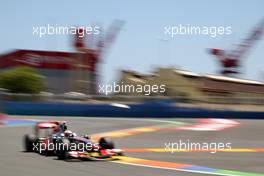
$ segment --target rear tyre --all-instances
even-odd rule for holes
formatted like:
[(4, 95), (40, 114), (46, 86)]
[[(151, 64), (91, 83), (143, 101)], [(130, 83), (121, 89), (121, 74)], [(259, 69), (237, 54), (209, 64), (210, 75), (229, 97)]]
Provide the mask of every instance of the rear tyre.
[(36, 137), (33, 135), (25, 135), (24, 138), (24, 148), (26, 152), (32, 152), (34, 148), (34, 145), (33, 145), (36, 141)]
[(67, 156), (66, 151), (60, 151), (56, 153), (59, 160), (67, 160)]
[(63, 148), (58, 148), (55, 153), (56, 153), (57, 156), (59, 160), (65, 160), (69, 159), (68, 152), (68, 147), (70, 147), (70, 141), (67, 139), (66, 138), (59, 140), (57, 143), (58, 147), (59, 146)]

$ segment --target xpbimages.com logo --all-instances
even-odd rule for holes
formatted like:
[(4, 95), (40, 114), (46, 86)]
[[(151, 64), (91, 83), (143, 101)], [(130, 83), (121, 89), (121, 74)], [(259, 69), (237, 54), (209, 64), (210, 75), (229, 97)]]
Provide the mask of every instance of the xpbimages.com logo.
[(166, 86), (163, 84), (159, 85), (153, 84), (154, 85), (144, 84), (145, 85), (137, 84), (124, 84), (123, 82), (119, 83), (112, 82), (114, 83), (112, 84), (98, 85), (99, 90), (99, 94), (100, 93), (107, 95), (113, 93), (137, 93), (147, 95), (147, 96), (152, 94), (161, 94), (165, 92), (166, 90)]
[(84, 143), (55, 143), (48, 141), (46, 142), (48, 143), (33, 143), (33, 151), (40, 152), (38, 153), (42, 153), (45, 151), (83, 151), (81, 152), (90, 151), (99, 151), (99, 143), (90, 143), (92, 142)]
[(189, 151), (196, 152), (194, 151), (204, 152), (208, 152), (213, 154), (219, 151), (227, 151), (232, 149), (231, 144), (232, 146), (232, 143), (214, 142), (203, 142), (201, 143), (197, 142), (193, 142), (189, 140), (180, 140), (176, 142), (166, 142), (164, 143), (164, 147), (165, 151), (169, 151), (169, 152), (173, 153), (181, 151)]
[(188, 24), (184, 25), (182, 24), (178, 24), (180, 25), (176, 25), (170, 26), (172, 25), (164, 26), (164, 35), (173, 38), (177, 36), (186, 35), (192, 35), (190, 36), (200, 35), (209, 36), (213, 38), (224, 35), (228, 35), (232, 34), (232, 27), (230, 26), (196, 26)]
[(100, 27), (98, 26), (82, 26), (78, 27), (74, 26), (62, 26), (55, 24), (56, 25), (48, 24), (47, 25), (39, 26), (33, 26), (32, 31), (32, 33), (33, 35), (41, 38), (42, 37), (50, 35), (67, 35), (71, 34), (74, 35), (78, 33), (79, 37), (83, 37), (87, 34), (88, 35), (99, 35), (100, 33)]

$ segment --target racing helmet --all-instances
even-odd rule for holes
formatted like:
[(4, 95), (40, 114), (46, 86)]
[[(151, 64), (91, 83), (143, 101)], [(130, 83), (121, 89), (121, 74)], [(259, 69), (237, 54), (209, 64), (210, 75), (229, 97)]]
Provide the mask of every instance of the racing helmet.
[(73, 132), (69, 130), (68, 130), (64, 131), (65, 138), (66, 137), (72, 137), (73, 136)]

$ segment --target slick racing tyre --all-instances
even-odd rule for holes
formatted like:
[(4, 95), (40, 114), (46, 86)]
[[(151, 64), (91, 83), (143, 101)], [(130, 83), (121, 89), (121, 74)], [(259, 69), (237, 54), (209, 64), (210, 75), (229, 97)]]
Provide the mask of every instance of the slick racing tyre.
[(68, 154), (69, 148), (68, 148), (70, 145), (70, 141), (68, 139), (64, 138), (65, 139), (61, 139), (57, 142), (57, 146), (60, 146), (60, 148), (57, 148), (57, 150), (55, 152), (59, 160), (67, 160), (68, 158)]
[(33, 150), (34, 145), (33, 147), (33, 145), (36, 141), (36, 137), (33, 135), (25, 135), (24, 138), (24, 148), (26, 152), (32, 152)]
[(99, 146), (103, 148), (104, 149), (114, 149), (114, 143), (108, 138), (103, 137), (99, 139)]

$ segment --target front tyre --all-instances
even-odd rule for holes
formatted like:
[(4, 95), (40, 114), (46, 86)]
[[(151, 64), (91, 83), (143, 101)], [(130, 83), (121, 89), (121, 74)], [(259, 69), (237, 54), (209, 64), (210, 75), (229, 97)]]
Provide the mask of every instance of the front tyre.
[(99, 146), (103, 148), (104, 149), (114, 149), (114, 142), (113, 144), (112, 140), (108, 139), (110, 138), (103, 137), (99, 139)]

